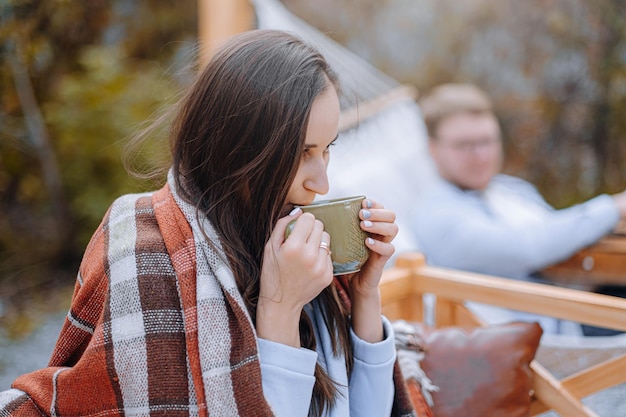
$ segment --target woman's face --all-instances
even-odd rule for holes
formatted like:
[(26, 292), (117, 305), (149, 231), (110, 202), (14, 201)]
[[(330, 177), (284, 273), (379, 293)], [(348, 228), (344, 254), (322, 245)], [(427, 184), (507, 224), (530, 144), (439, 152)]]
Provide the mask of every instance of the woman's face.
[(317, 194), (323, 195), (329, 191), (329, 185), (326, 171), (329, 161), (330, 154), (329, 147), (337, 137), (340, 111), (338, 96), (334, 86), (330, 85), (313, 101), (306, 132), (305, 146), (295, 178), (288, 191), (286, 202), (287, 206), (300, 205), (306, 205), (312, 203)]

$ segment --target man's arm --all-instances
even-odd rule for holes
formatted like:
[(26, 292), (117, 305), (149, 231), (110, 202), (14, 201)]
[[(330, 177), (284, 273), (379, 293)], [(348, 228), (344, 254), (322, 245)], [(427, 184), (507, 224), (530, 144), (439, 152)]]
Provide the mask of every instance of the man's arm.
[(593, 243), (612, 230), (619, 220), (619, 209), (613, 197), (603, 195), (571, 208), (551, 212), (544, 219), (523, 225), (510, 225), (500, 222), (475, 208), (455, 202), (451, 202), (436, 210), (432, 206), (426, 207), (414, 216), (414, 229), (426, 255), (427, 261), (435, 265), (508, 277), (523, 278), (529, 274), (568, 257), (577, 251)]

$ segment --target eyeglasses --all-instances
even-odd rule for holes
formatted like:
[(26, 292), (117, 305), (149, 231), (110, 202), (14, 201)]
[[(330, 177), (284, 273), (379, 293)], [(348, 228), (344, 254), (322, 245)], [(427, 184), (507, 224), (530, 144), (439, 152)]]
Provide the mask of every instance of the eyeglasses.
[(492, 150), (501, 142), (497, 139), (482, 139), (484, 140), (474, 141), (464, 140), (457, 142), (450, 143), (440, 142), (436, 142), (441, 146), (449, 148), (455, 152), (462, 153), (470, 153), (475, 151)]

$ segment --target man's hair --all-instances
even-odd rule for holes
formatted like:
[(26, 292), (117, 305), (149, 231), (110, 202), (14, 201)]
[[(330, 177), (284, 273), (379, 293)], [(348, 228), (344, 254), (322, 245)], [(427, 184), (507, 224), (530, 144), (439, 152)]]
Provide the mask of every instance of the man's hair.
[(471, 84), (454, 84), (450, 83), (437, 86), (426, 96), (419, 102), (429, 136), (432, 139), (436, 138), (436, 133), (440, 123), (446, 118), (460, 113), (481, 114), (493, 114), (493, 108), (492, 103), (487, 94), (476, 86)]

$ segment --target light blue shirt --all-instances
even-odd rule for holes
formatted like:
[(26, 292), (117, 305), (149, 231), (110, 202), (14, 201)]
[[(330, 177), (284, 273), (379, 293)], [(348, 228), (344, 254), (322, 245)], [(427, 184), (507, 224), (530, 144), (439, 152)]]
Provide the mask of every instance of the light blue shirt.
[(497, 175), (484, 192), (463, 190), (447, 182), (442, 182), (421, 198), (411, 216), (412, 229), (429, 264), (487, 274), (525, 280), (533, 273), (568, 258), (581, 249), (594, 243), (613, 229), (619, 221), (618, 207), (611, 196), (601, 195), (581, 204), (557, 211), (546, 203), (533, 185), (521, 179), (505, 175)]
[(316, 363), (320, 364), (337, 385), (339, 392), (333, 409), (325, 410), (324, 417), (377, 417), (390, 416), (394, 397), (393, 370), (396, 354), (392, 327), (386, 318), (382, 317), (385, 339), (377, 343), (367, 343), (351, 332), (354, 360), (354, 364), (349, 380), (343, 355), (333, 356), (330, 335), (318, 308), (314, 308), (315, 303), (306, 306), (306, 310), (312, 322), (317, 343), (316, 351), (303, 348), (296, 348), (262, 339), (258, 339), (264, 395), (277, 417), (307, 417), (315, 379), (313, 375)]

